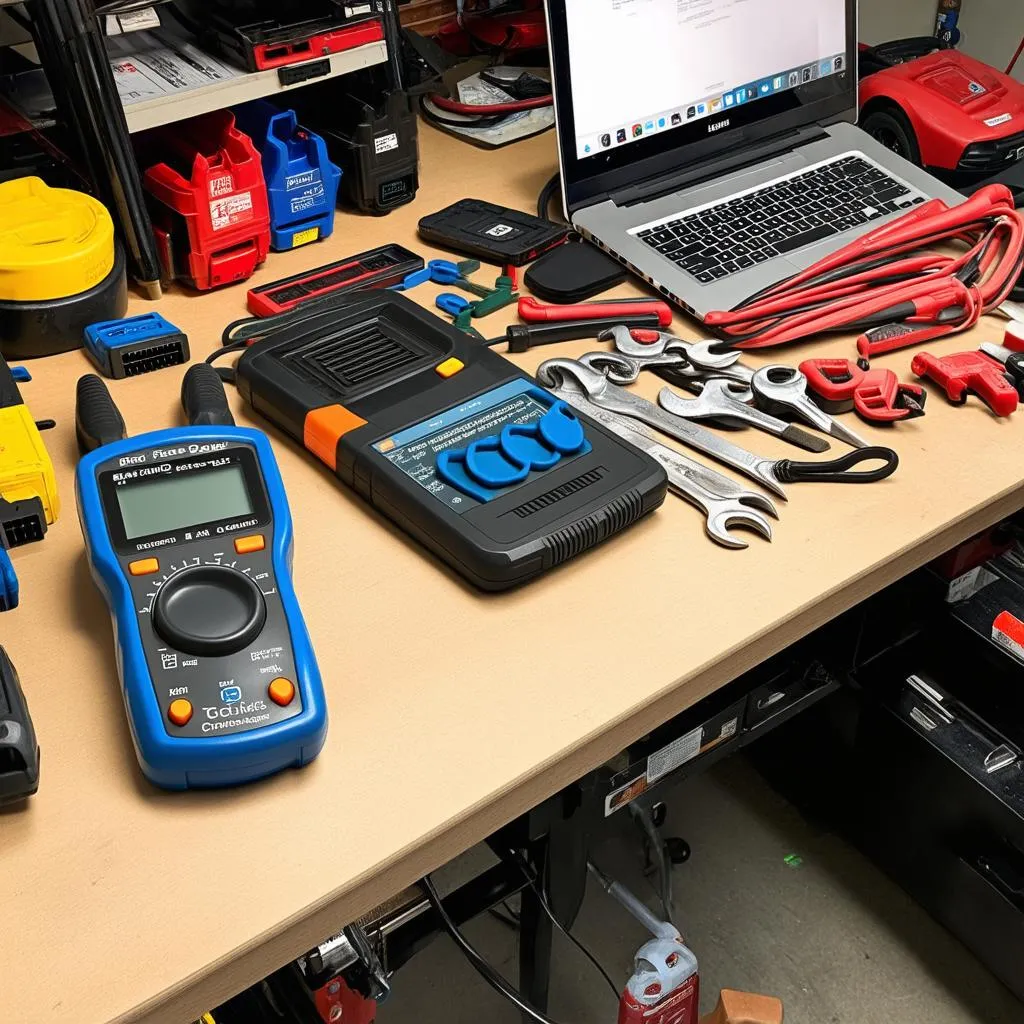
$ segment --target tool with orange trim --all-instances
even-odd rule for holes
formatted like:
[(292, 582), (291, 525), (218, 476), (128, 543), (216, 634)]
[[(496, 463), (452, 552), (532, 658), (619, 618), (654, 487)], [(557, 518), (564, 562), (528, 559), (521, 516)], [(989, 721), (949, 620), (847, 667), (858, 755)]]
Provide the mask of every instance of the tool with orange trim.
[(594, 546), (662, 504), (667, 478), (659, 465), (601, 425), (576, 413), (511, 363), (400, 294), (377, 290), (356, 294), (347, 301), (267, 329), (245, 349), (232, 376), (246, 401), (325, 463), (347, 485), (474, 584), (489, 591), (511, 588)]
[(116, 661), (136, 752), (143, 772), (156, 786), (179, 789), (236, 785), (312, 761), (326, 738), (327, 718), (322, 681), (291, 580), (292, 523), (280, 473), (267, 437), (260, 431), (235, 427), (217, 371), (200, 363), (185, 374), (181, 399), (191, 425), (127, 438), (125, 424), (102, 379), (89, 374), (78, 381), (76, 427), (83, 456), (75, 476), (79, 515), (92, 573), (115, 621)]

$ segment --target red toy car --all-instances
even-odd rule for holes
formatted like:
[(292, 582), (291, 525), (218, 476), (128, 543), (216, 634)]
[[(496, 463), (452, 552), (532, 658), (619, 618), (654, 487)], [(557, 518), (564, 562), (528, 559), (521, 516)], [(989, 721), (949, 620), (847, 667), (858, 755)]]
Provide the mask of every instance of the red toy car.
[(1024, 158), (1024, 84), (959, 51), (943, 48), (940, 41), (930, 36), (860, 47), (860, 126), (889, 148), (958, 188), (991, 176)]

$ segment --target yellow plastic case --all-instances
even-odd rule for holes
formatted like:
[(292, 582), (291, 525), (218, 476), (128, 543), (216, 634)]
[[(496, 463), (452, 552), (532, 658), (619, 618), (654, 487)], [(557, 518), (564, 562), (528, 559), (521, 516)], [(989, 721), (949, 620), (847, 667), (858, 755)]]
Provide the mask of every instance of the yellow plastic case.
[(88, 291), (103, 281), (115, 267), (114, 224), (105, 207), (93, 197), (72, 190), (51, 188), (39, 177), (24, 177), (0, 184), (0, 301), (24, 302), (63, 298)]
[(13, 503), (27, 498), (37, 497), (41, 500), (47, 523), (52, 525), (59, 517), (60, 505), (52, 462), (27, 406), (22, 404), (0, 409), (0, 496)]
[(92, 324), (124, 317), (128, 301), (124, 248), (115, 240), (114, 224), (106, 208), (93, 197), (67, 189), (50, 188), (42, 179), (30, 176), (0, 183), (0, 354), (10, 360), (26, 360), (82, 347), (83, 331)]

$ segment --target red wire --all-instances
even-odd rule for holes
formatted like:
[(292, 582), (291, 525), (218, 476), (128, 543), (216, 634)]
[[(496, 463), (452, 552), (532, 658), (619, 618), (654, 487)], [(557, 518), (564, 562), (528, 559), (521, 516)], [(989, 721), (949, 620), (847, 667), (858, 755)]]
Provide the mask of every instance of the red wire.
[(1014, 55), (1006, 69), (1005, 73), (1010, 76), (1017, 61), (1024, 52), (1024, 37), (1022, 37), (1021, 41)]
[[(800, 340), (822, 332), (840, 330), (861, 322), (884, 324), (887, 314), (897, 323), (919, 327), (897, 347), (965, 329), (1009, 297), (1024, 262), (1024, 211), (1015, 210), (1008, 188), (989, 185), (962, 204), (950, 208), (937, 199), (917, 207), (732, 310), (709, 313), (705, 322), (735, 348), (759, 348)], [(958, 242), (967, 247), (960, 255), (928, 250), (930, 245)], [(972, 264), (975, 268), (975, 282), (967, 286), (957, 275)], [(833, 280), (818, 284), (824, 275), (835, 275)]]
[(549, 95), (503, 103), (487, 104), (468, 104), (435, 94), (430, 96), (430, 100), (440, 109), (448, 112), (466, 115), (480, 115), (484, 116), (505, 113), (511, 113), (548, 106), (553, 103), (553, 97)]

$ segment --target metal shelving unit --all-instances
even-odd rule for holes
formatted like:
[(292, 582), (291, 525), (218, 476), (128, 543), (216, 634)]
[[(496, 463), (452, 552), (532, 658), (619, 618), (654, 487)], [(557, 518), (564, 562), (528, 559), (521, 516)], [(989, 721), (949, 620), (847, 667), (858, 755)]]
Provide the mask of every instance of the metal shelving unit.
[[(133, 133), (255, 99), (271, 97), (314, 83), (321, 82), (385, 62), (387, 58), (386, 44), (382, 41), (376, 41), (330, 56), (330, 72), (303, 81), (283, 86), (276, 70), (253, 72), (242, 72), (238, 76), (190, 90), (129, 104), (124, 107), (129, 131)], [(300, 64), (291, 66), (298, 71), (304, 66)]]

